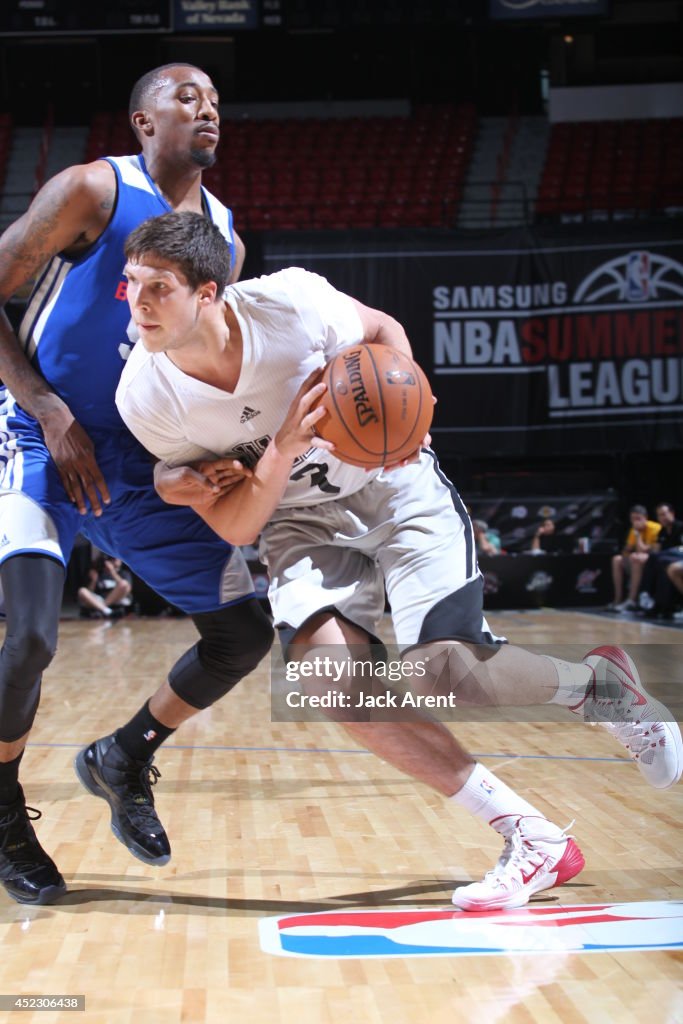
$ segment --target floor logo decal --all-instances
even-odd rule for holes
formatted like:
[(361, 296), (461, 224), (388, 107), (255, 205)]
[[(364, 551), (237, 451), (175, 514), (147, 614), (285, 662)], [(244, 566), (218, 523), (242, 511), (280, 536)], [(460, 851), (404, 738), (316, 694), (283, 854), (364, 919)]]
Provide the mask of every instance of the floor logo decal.
[(467, 913), (450, 910), (337, 911), (276, 917), (261, 920), (259, 926), (262, 951), (273, 955), (326, 958), (351, 958), (478, 955), (519, 955), (543, 952), (605, 952), (683, 949), (683, 902), (650, 902), (528, 907), (504, 912)]

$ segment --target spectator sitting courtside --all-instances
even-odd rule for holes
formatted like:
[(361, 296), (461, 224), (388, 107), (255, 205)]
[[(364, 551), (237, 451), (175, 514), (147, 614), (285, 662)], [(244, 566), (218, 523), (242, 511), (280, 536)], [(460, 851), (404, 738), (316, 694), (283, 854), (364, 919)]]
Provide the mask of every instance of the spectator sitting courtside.
[(676, 565), (680, 565), (683, 559), (683, 521), (676, 518), (674, 506), (663, 501), (656, 506), (656, 515), (661, 527), (657, 542), (653, 547), (644, 569), (638, 601), (640, 609), (647, 617), (670, 619), (673, 615), (680, 588), (676, 583)]
[[(668, 565), (666, 570), (669, 580), (680, 594), (683, 595), (683, 557), (681, 560)], [(672, 616), (679, 620), (683, 612), (678, 612)]]
[(544, 552), (543, 542), (543, 538), (554, 535), (556, 529), (554, 520), (550, 518), (545, 518), (536, 530), (532, 539), (531, 546), (531, 553), (540, 554)]
[[(614, 599), (607, 608), (621, 612), (635, 611), (637, 607), (636, 601), (645, 565), (650, 554), (657, 544), (661, 528), (660, 523), (648, 520), (645, 505), (634, 505), (630, 510), (630, 518), (631, 526), (622, 552), (612, 558), (612, 574), (614, 589)], [(627, 600), (623, 600), (625, 574), (631, 573)]]
[(101, 554), (92, 563), (88, 575), (88, 584), (78, 589), (78, 598), (82, 617), (99, 618), (112, 618), (126, 614), (131, 604), (132, 584), (130, 574), (123, 566), (120, 559)]
[(499, 532), (491, 529), (486, 521), (479, 519), (473, 519), (472, 524), (474, 533), (477, 555), (483, 554), (491, 556), (503, 554)]

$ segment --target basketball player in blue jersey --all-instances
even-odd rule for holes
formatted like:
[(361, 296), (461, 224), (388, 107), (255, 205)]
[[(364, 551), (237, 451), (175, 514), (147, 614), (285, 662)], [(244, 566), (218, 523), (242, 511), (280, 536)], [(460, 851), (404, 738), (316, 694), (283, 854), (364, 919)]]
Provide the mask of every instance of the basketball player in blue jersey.
[[(218, 96), (209, 77), (197, 67), (175, 63), (151, 71), (137, 82), (131, 96), (131, 123), (143, 150), (141, 155), (103, 159), (63, 171), (43, 186), (28, 210), (0, 239), (0, 306), (35, 277), (36, 283), (16, 339), (3, 312), (0, 322), (0, 378), (5, 383), (0, 428), (0, 578), (7, 630), (0, 656), (0, 879), (10, 896), (23, 903), (49, 904), (66, 891), (62, 876), (35, 836), (19, 781), (19, 766), (39, 701), (42, 674), (55, 653), (65, 568), (76, 535), (80, 530), (95, 546), (122, 560), (169, 601), (192, 616), (201, 637), (129, 723), (86, 748), (77, 758), (77, 772), (86, 789), (110, 803), (113, 832), (133, 854), (150, 864), (164, 864), (170, 857), (170, 844), (155, 811), (150, 787), (160, 773), (152, 763), (155, 750), (184, 720), (219, 699), (259, 662), (272, 643), (272, 629), (255, 596), (242, 554), (223, 541), (191, 510), (162, 503), (154, 491), (152, 462), (119, 417), (113, 398), (121, 371), (136, 339), (126, 298), (123, 245), (127, 234), (146, 218), (174, 210), (193, 211), (214, 222), (222, 237), (228, 278), (237, 280), (245, 251), (233, 229), (231, 212), (201, 186), (201, 170), (213, 164), (219, 137)], [(206, 481), (206, 494), (219, 493), (244, 472), (238, 463), (222, 462)]]

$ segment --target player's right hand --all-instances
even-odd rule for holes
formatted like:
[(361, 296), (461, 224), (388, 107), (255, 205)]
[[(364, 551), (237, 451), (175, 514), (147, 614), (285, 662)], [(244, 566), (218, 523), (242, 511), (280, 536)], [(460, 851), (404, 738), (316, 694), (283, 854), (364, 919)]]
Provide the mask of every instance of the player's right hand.
[(204, 476), (213, 486), (217, 493), (225, 493), (245, 478), (253, 476), (253, 472), (240, 461), (232, 458), (221, 458), (211, 461), (207, 460), (192, 464), (192, 468)]
[(102, 514), (102, 503), (109, 505), (111, 500), (107, 485), (96, 461), (93, 442), (87, 433), (69, 412), (66, 417), (62, 414), (44, 419), (41, 424), (46, 445), (56, 465), (68, 497), (77, 507), (80, 514), (86, 515), (90, 509), (96, 517)]
[(195, 507), (207, 507), (247, 477), (253, 476), (251, 470), (235, 459), (219, 459), (212, 461), (205, 461), (177, 467), (170, 467), (164, 462), (156, 463), (154, 471), (154, 482), (156, 491), (163, 500), (170, 504)]

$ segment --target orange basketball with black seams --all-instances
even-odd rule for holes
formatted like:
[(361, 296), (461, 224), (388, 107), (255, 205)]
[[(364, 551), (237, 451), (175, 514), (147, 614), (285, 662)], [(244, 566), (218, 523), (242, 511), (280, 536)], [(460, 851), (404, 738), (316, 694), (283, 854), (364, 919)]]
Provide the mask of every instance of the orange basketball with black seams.
[(386, 345), (369, 343), (356, 346), (343, 351), (326, 364), (321, 378), (327, 385), (327, 390), (319, 401), (328, 412), (316, 425), (317, 434), (335, 445), (334, 455), (343, 462), (365, 468), (375, 468), (399, 462), (417, 450), (431, 425), (433, 413), (432, 391), (425, 374), (414, 361), (399, 351)]

